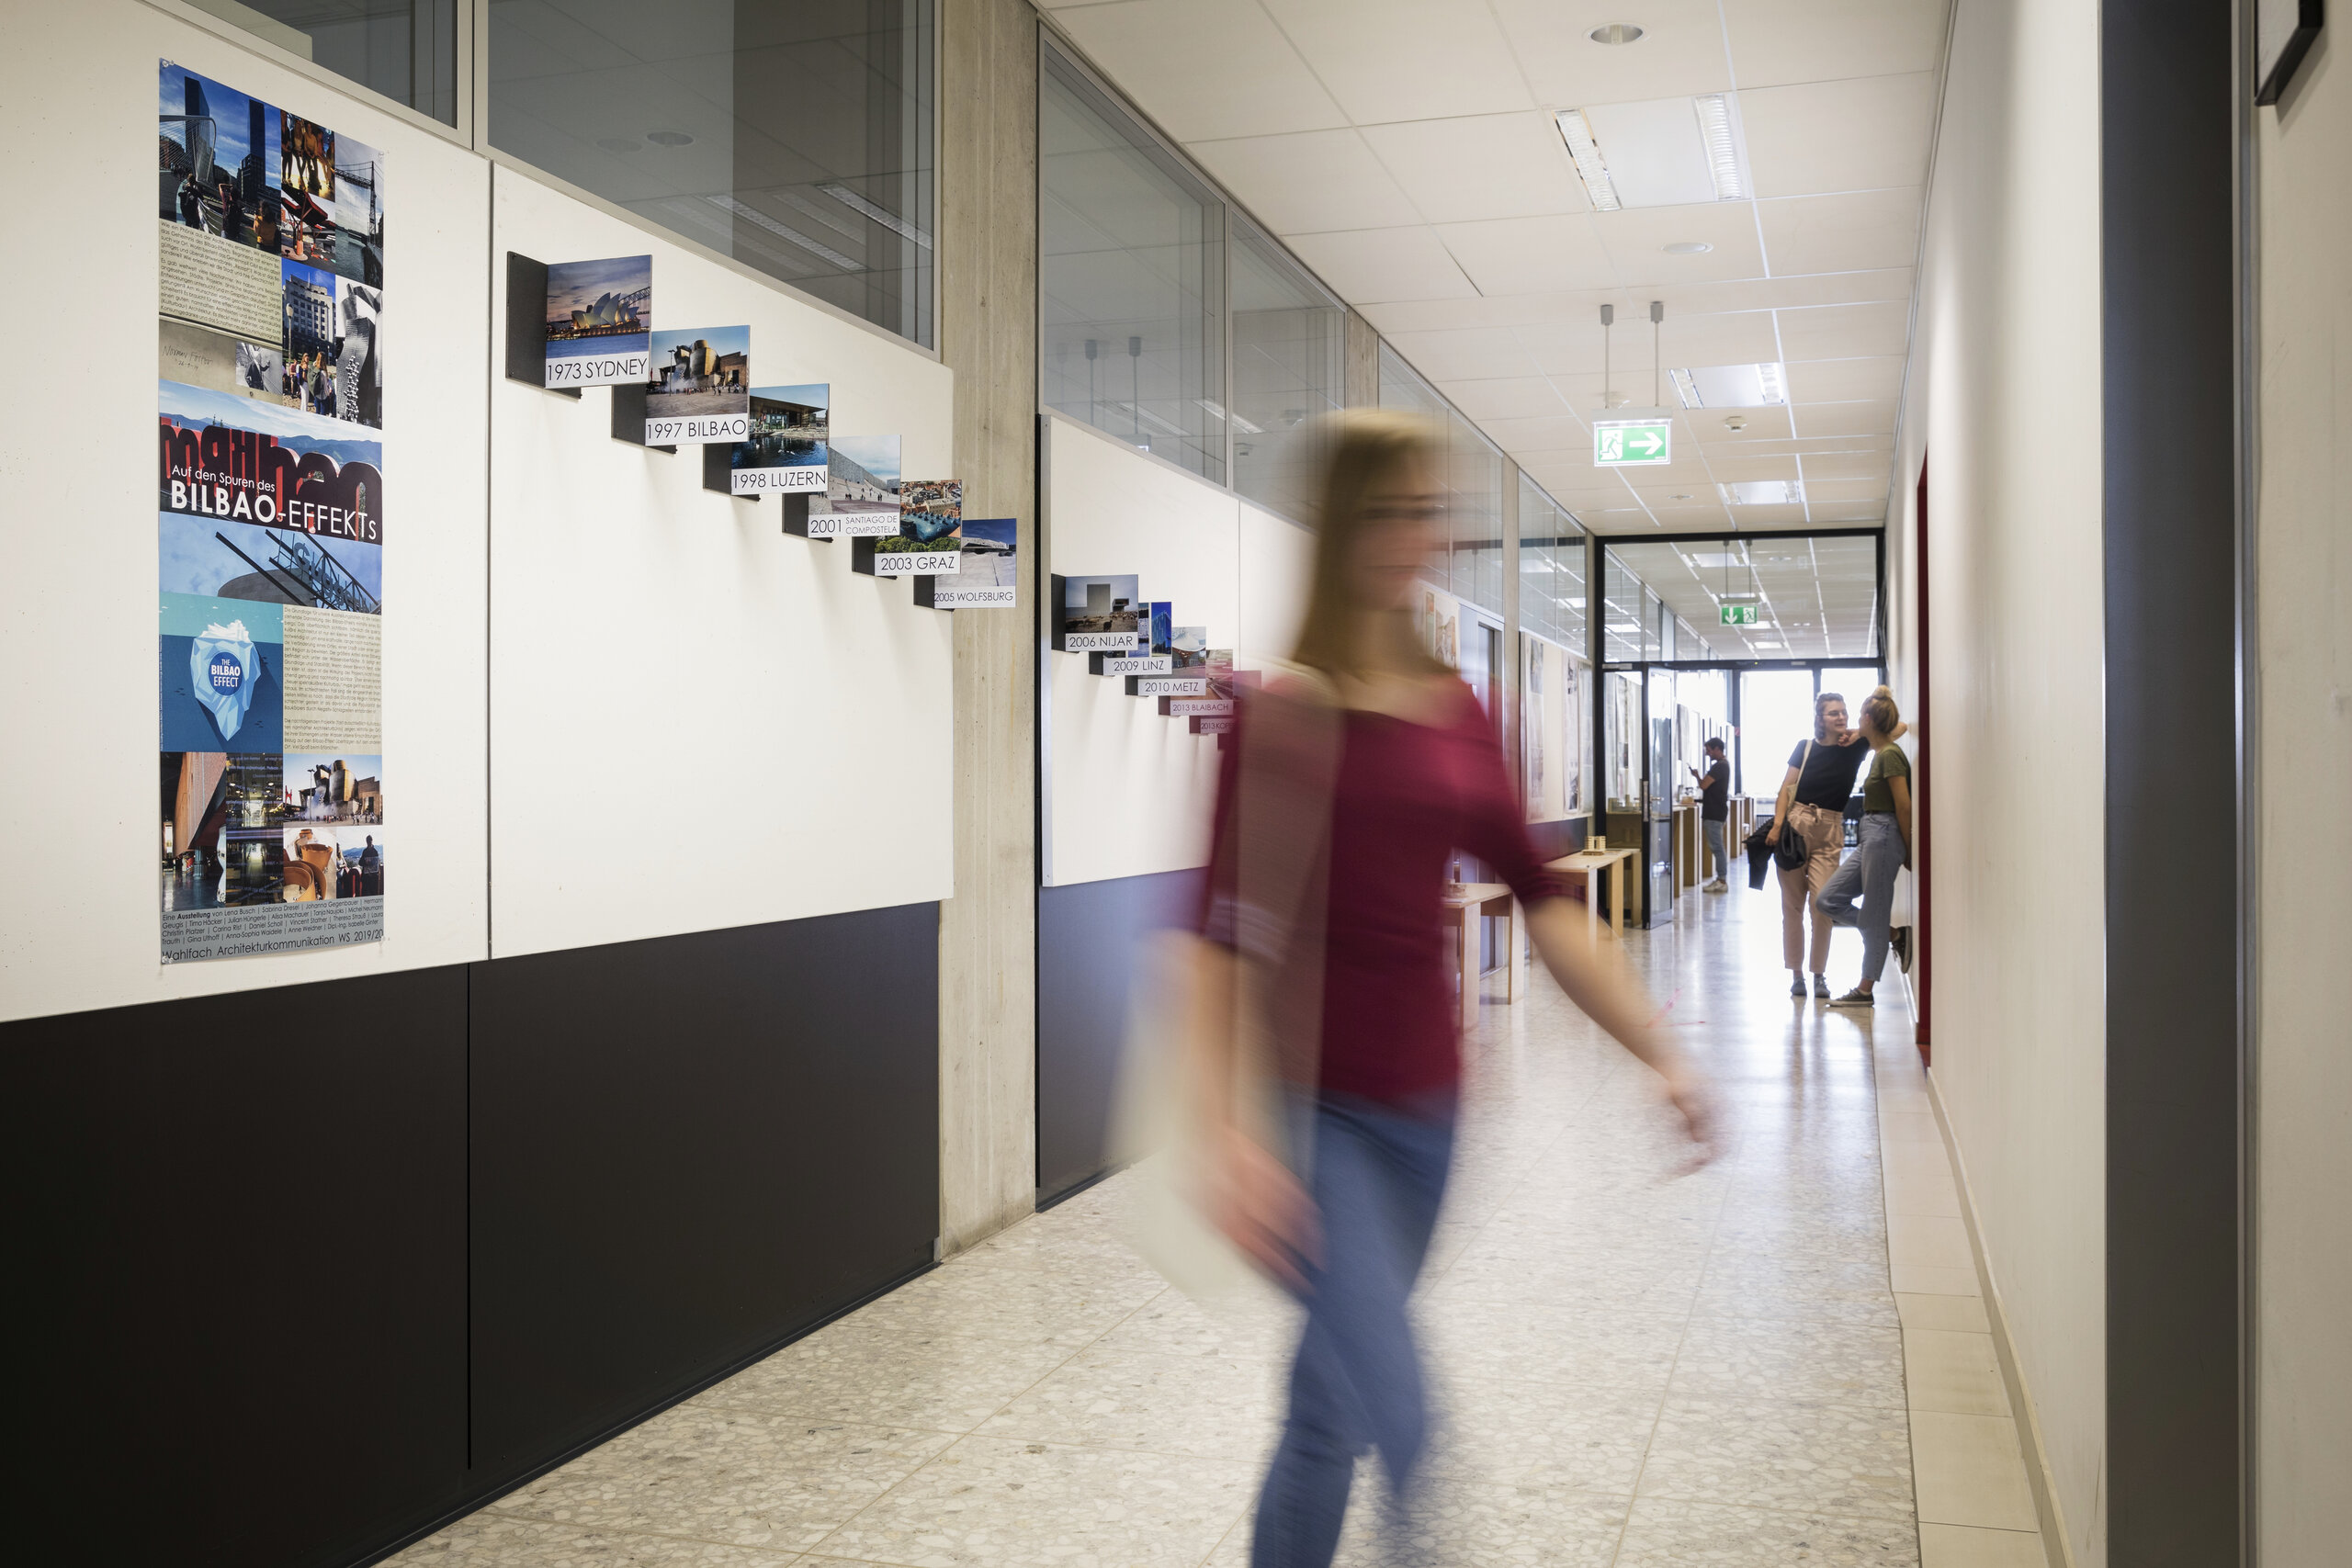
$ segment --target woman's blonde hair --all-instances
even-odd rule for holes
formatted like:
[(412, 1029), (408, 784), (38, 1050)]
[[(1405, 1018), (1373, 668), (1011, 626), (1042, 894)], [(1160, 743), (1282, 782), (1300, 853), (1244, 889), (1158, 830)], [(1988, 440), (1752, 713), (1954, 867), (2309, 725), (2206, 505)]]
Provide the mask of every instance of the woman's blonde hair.
[(1861, 717), (1882, 735), (1892, 736), (1901, 721), (1899, 710), (1892, 688), (1882, 683), (1864, 700), (1860, 710)]
[[(1433, 425), (1420, 417), (1392, 410), (1351, 410), (1326, 420), (1319, 434), (1329, 451), (1320, 489), (1315, 552), (1306, 609), (1292, 660), (1328, 674), (1351, 674), (1362, 661), (1349, 569), (1366, 523), (1369, 498), (1390, 488), (1416, 466), (1434, 466), (1439, 448)], [(1408, 610), (1399, 610), (1396, 633), (1399, 645), (1433, 671), (1449, 672), (1414, 636)]]

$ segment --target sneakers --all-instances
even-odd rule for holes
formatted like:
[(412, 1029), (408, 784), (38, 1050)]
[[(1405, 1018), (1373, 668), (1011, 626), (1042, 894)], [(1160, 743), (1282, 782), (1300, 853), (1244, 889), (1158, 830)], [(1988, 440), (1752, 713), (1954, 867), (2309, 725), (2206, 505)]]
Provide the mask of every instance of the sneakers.
[(1900, 971), (1905, 974), (1910, 973), (1912, 965), (1911, 946), (1911, 930), (1907, 926), (1894, 929), (1890, 933), (1890, 942), (1897, 956)]
[(1703, 884), (1702, 892), (1710, 894), (1721, 894), (1729, 892), (1729, 884), (1724, 879), (1719, 877)]
[(1802, 972), (1792, 972), (1792, 982), (1790, 994), (1792, 998), (1802, 998), (1807, 996), (1807, 986)]
[(1826, 981), (1825, 975), (1817, 973), (1813, 977), (1813, 994), (1816, 998), (1828, 999), (1832, 994)]
[(1867, 1009), (1874, 1006), (1872, 994), (1858, 987), (1831, 1000), (1828, 1006), (1843, 1009)]

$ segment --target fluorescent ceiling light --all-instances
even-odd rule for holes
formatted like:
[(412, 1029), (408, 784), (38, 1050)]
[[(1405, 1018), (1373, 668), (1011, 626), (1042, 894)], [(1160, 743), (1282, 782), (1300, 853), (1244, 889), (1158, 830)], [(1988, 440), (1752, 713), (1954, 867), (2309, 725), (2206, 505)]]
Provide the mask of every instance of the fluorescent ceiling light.
[(1555, 115), (1556, 122), (1595, 211), (1617, 211), (1622, 205), (1587, 118), (1581, 109), (1566, 109)]
[(1724, 94), (1710, 94), (1694, 97), (1693, 102), (1718, 200), (1742, 199), (1750, 195), (1729, 96)]
[(1738, 408), (1784, 405), (1786, 401), (1784, 373), (1778, 363), (1679, 368), (1669, 373), (1683, 408)]
[(1718, 484), (1717, 488), (1725, 502), (1731, 504), (1757, 504), (1800, 503), (1804, 501), (1803, 485), (1800, 480), (1769, 480)]

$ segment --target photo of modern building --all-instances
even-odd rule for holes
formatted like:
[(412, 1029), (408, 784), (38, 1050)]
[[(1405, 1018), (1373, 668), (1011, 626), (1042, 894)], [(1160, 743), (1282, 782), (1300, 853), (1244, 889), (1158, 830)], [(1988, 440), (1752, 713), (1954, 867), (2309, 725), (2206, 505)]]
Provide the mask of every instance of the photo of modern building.
[(749, 413), (748, 362), (749, 327), (733, 327), (651, 333), (652, 378), (648, 390), (646, 416), (649, 420)]

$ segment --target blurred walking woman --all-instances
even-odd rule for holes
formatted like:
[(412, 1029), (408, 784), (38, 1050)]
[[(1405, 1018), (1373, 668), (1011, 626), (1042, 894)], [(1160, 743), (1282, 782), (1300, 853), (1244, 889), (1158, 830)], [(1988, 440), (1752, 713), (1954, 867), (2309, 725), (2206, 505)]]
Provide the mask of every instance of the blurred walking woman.
[(1452, 1157), (1461, 1062), (1440, 910), (1451, 855), (1464, 849), (1490, 864), (1525, 904), (1530, 938), (1571, 999), (1662, 1077), (1664, 1091), (1703, 1153), (1710, 1136), (1709, 1092), (1665, 1036), (1648, 1025), (1653, 1009), (1611, 949), (1596, 949), (1532, 852), (1494, 730), (1467, 687), (1420, 646), (1408, 604), (1441, 536), (1434, 451), (1419, 422), (1365, 410), (1340, 422), (1328, 469), (1308, 604), (1293, 661), (1299, 671), (1247, 695), (1236, 741), (1225, 751), (1188, 1032), (1209, 1134), (1204, 1203), (1219, 1228), (1263, 1270), (1303, 1299), (1307, 1315), (1290, 1379), (1288, 1417), (1257, 1505), (1252, 1568), (1325, 1568), (1336, 1551), (1357, 1455), (1377, 1450), (1395, 1501), (1408, 1516), (1428, 1427), (1422, 1379), (1406, 1303), (1426, 1252)]
[(1889, 938), (1891, 901), (1897, 871), (1910, 863), (1911, 808), (1908, 761), (1893, 739), (1902, 726), (1891, 688), (1881, 684), (1862, 705), (1860, 732), (1872, 756), (1863, 782), (1865, 807), (1857, 851), (1845, 860), (1816, 898), (1815, 921), (1826, 916), (1834, 925), (1860, 926), (1865, 942), (1861, 976), (1855, 988), (1830, 1002), (1836, 1008), (1872, 1007), (1874, 982), (1884, 967)]
[(1779, 870), (1782, 896), (1784, 965), (1792, 972), (1791, 997), (1805, 997), (1807, 969), (1813, 975), (1813, 995), (1826, 999), (1831, 994), (1825, 974), (1832, 928), (1828, 917), (1815, 909), (1809, 951), (1804, 938), (1806, 911), (1838, 869), (1843, 848), (1843, 817), (1864, 751), (1861, 733), (1848, 728), (1848, 710), (1841, 694), (1824, 692), (1815, 696), (1815, 734), (1792, 750), (1767, 840), (1776, 846), (1783, 833), (1796, 833), (1807, 853), (1800, 868)]

